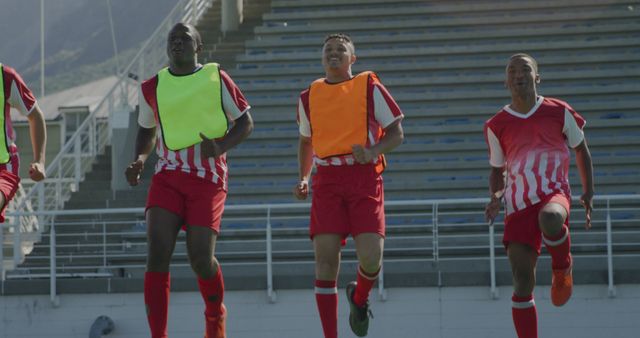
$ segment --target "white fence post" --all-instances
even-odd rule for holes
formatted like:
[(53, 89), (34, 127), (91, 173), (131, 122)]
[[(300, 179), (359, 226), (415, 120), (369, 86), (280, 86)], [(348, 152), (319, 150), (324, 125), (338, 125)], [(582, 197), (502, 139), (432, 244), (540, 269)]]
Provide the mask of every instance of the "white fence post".
[(271, 208), (270, 205), (267, 209), (266, 239), (266, 243), (267, 269), (267, 293), (268, 299), (270, 303), (275, 303), (276, 299), (276, 295), (273, 286), (273, 267), (272, 256), (272, 239), (271, 216)]
[(610, 211), (610, 201), (611, 200), (607, 199), (607, 210), (606, 223), (607, 245), (607, 254), (608, 276), (608, 293), (611, 298), (616, 297), (616, 292), (613, 279), (613, 265), (612, 258), (613, 260), (612, 247), (612, 225)]

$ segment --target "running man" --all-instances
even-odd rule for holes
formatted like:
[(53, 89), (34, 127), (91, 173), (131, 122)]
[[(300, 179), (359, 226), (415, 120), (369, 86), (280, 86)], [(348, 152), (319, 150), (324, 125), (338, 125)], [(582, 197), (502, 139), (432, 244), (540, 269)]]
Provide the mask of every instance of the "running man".
[(167, 316), (170, 284), (169, 265), (180, 228), (186, 229), (186, 243), (191, 267), (197, 275), (199, 286), (205, 305), (206, 338), (226, 337), (225, 323), (226, 309), (223, 303), (224, 286), (221, 268), (214, 254), (227, 192), (228, 170), (226, 160), (226, 152), (244, 140), (252, 132), (253, 124), (246, 99), (228, 75), (216, 63), (200, 64), (196, 58), (203, 46), (199, 33), (192, 25), (178, 23), (169, 32), (167, 44), (169, 66), (141, 85), (143, 97), (140, 101), (139, 128), (135, 149), (135, 160), (127, 168), (125, 174), (130, 185), (137, 186), (145, 163), (155, 143), (158, 160), (149, 190), (146, 208), (148, 250), (144, 287), (145, 302), (152, 338), (167, 338)]
[(325, 338), (337, 338), (337, 308), (338, 300), (336, 283), (340, 264), (340, 251), (348, 234), (354, 237), (359, 264), (356, 281), (348, 284), (346, 291), (351, 310), (349, 318), (350, 327), (356, 335), (362, 337), (367, 335), (369, 323), (369, 310), (368, 297), (381, 269), (385, 232), (384, 203), (382, 173), (385, 167), (384, 154), (401, 144), (404, 138), (401, 123), (403, 116), (401, 110), (374, 72), (368, 71), (353, 76), (351, 66), (356, 60), (354, 45), (350, 37), (344, 34), (332, 34), (325, 38), (321, 60), (325, 71), (325, 77), (314, 81), (309, 88), (301, 93), (298, 106), (299, 138), (299, 182), (294, 188), (294, 196), (301, 200), (306, 199), (310, 191), (309, 184), (313, 163), (317, 170), (312, 183), (313, 192), (310, 227), (310, 235), (314, 247), (316, 268), (315, 295)]
[(44, 115), (37, 103), (34, 95), (17, 72), (12, 68), (0, 63), (0, 75), (3, 89), (0, 93), (0, 99), (3, 103), (1, 116), (3, 127), (0, 131), (0, 224), (5, 221), (5, 213), (7, 206), (18, 190), (20, 181), (19, 170), (20, 161), (17, 147), (15, 143), (16, 135), (11, 122), (10, 108), (15, 107), (22, 116), (26, 116), (29, 125), (32, 148), (34, 156), (29, 168), (29, 177), (36, 182), (42, 181), (45, 177), (45, 157), (47, 136)]
[(552, 275), (551, 300), (554, 305), (562, 307), (569, 299), (572, 292), (572, 259), (570, 251), (569, 219), (571, 198), (568, 173), (570, 158), (569, 148), (574, 149), (583, 190), (580, 200), (586, 211), (586, 229), (591, 227), (592, 200), (594, 192), (591, 156), (583, 130), (586, 121), (564, 101), (538, 95), (537, 86), (541, 81), (536, 60), (528, 54), (519, 53), (510, 57), (506, 70), (506, 86), (511, 92), (511, 102), (485, 123), (485, 137), (488, 145), (491, 169), (489, 182), (491, 199), (485, 210), (487, 220), (492, 222), (499, 213), (503, 201), (505, 205), (505, 228), (503, 240), (512, 269), (514, 288), (512, 299), (512, 313), (514, 325), (519, 338), (537, 338), (537, 314), (533, 294), (535, 283), (535, 268), (543, 240), (552, 258)]

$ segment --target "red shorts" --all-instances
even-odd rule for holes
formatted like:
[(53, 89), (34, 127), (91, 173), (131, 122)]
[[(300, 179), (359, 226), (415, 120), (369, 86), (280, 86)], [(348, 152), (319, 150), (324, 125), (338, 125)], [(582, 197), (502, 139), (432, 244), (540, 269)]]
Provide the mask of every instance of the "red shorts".
[(153, 207), (158, 207), (167, 210), (180, 216), (184, 222), (184, 226), (198, 226), (209, 227), (219, 234), (222, 214), (224, 209), (224, 203), (226, 199), (226, 193), (219, 184), (179, 171), (170, 170), (166, 170), (154, 175), (151, 182), (148, 194), (146, 209)]
[(19, 187), (20, 178), (14, 174), (6, 170), (2, 170), (0, 173), (0, 192), (4, 195), (5, 203), (0, 210), (0, 223), (3, 223), (5, 220), (5, 211), (9, 203), (13, 198)]
[(344, 166), (318, 166), (317, 171), (313, 178), (312, 187), (313, 191), (312, 200), (310, 231), (311, 238), (317, 234), (331, 233), (340, 234), (345, 238), (350, 234), (354, 237), (361, 233), (376, 233), (385, 237), (385, 223), (383, 181), (381, 175), (376, 173), (374, 165), (346, 165)]
[(511, 241), (528, 245), (538, 252), (537, 253), (539, 256), (541, 251), (542, 233), (538, 221), (538, 215), (544, 206), (550, 203), (557, 203), (563, 206), (566, 210), (568, 215), (564, 223), (568, 228), (569, 224), (570, 202), (568, 197), (561, 193), (558, 193), (547, 196), (544, 200), (529, 207), (515, 212), (506, 217), (505, 222), (505, 228), (503, 238), (503, 243), (506, 249)]

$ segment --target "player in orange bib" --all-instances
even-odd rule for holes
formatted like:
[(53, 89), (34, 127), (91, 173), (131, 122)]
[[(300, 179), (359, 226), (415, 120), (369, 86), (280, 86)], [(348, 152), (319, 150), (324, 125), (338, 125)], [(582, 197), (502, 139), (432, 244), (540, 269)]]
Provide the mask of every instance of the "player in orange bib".
[(332, 34), (325, 39), (322, 54), (325, 77), (315, 81), (300, 96), (297, 115), (300, 135), (299, 146), (299, 182), (294, 188), (294, 196), (301, 200), (306, 199), (310, 191), (309, 182), (313, 165), (317, 168), (312, 184), (313, 194), (310, 227), (310, 233), (315, 253), (315, 291), (317, 304), (325, 338), (337, 338), (337, 278), (339, 269), (341, 247), (349, 234), (354, 237), (359, 264), (356, 281), (347, 285), (347, 297), (351, 308), (349, 322), (352, 330), (358, 337), (366, 336), (369, 324), (368, 295), (380, 272), (385, 232), (383, 184), (381, 174), (385, 166), (384, 154), (401, 144), (403, 140), (403, 131), (401, 126), (402, 112), (375, 73), (368, 71), (352, 76), (351, 66), (356, 60), (353, 41), (346, 34)]
[(572, 292), (572, 258), (570, 252), (569, 219), (571, 198), (568, 176), (570, 157), (569, 147), (574, 149), (583, 190), (581, 201), (586, 210), (586, 229), (591, 227), (592, 198), (594, 193), (591, 157), (583, 130), (586, 121), (564, 101), (538, 95), (537, 85), (540, 81), (537, 62), (529, 55), (520, 53), (511, 56), (506, 71), (506, 86), (511, 92), (512, 101), (485, 123), (485, 136), (489, 149), (491, 169), (490, 178), (491, 201), (486, 208), (487, 221), (493, 222), (504, 200), (506, 218), (503, 242), (506, 248), (513, 274), (514, 292), (512, 298), (512, 314), (515, 327), (519, 338), (537, 338), (537, 315), (533, 294), (536, 264), (543, 240), (551, 256), (553, 270), (551, 292), (552, 303), (560, 307), (569, 300)]
[[(126, 169), (125, 174), (130, 185), (137, 186), (145, 163), (155, 143), (158, 160), (148, 193), (146, 208), (147, 236), (147, 262), (144, 283), (144, 296), (148, 320), (152, 338), (166, 338), (170, 282), (169, 265), (180, 229), (185, 228), (187, 252), (192, 269), (197, 275), (199, 288), (205, 304), (205, 338), (226, 338), (226, 309), (223, 303), (224, 283), (220, 265), (214, 254), (227, 192), (228, 167), (226, 161), (226, 152), (241, 142), (251, 133), (253, 126), (248, 104), (241, 92), (228, 75), (213, 63), (201, 65), (196, 57), (203, 45), (197, 29), (189, 24), (178, 23), (169, 32), (167, 43), (169, 66), (141, 84), (142, 97), (140, 101), (139, 127), (135, 149), (135, 159)], [(231, 128), (226, 130), (230, 120)]]

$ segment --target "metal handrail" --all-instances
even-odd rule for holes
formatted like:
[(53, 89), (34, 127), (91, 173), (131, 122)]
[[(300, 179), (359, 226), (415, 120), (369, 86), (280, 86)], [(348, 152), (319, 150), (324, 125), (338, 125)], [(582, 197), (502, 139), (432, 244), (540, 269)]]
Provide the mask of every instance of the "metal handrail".
[[(247, 211), (260, 212), (265, 212), (265, 227), (261, 230), (265, 232), (265, 240), (266, 248), (262, 252), (266, 254), (267, 276), (267, 293), (270, 301), (275, 303), (276, 297), (273, 282), (273, 266), (283, 262), (273, 262), (272, 231), (272, 219), (277, 219), (281, 216), (273, 216), (273, 211), (280, 210), (309, 209), (310, 203), (283, 203), (281, 204), (231, 205), (224, 207), (227, 212)], [(386, 208), (403, 207), (415, 207), (427, 209), (431, 206), (431, 224), (425, 224), (424, 227), (434, 227), (432, 238), (434, 240), (433, 247), (426, 247), (421, 249), (433, 249), (433, 260), (437, 265), (439, 260), (484, 260), (488, 257), (468, 257), (464, 258), (452, 257), (443, 259), (439, 257), (438, 224), (438, 206), (447, 205), (463, 205), (474, 204), (481, 205), (488, 202), (488, 198), (468, 198), (466, 199), (446, 199), (391, 201), (386, 202)], [(615, 289), (613, 277), (613, 248), (611, 211), (616, 209), (611, 209), (610, 201), (640, 201), (640, 195), (600, 195), (593, 198), (595, 202), (606, 202), (606, 220), (607, 248), (608, 290), (611, 297), (615, 297)], [(136, 215), (132, 219), (139, 221), (139, 216), (144, 214), (144, 208), (116, 208), (107, 209), (58, 210), (27, 212), (10, 212), (10, 216), (48, 216), (114, 214)], [(51, 226), (50, 251), (51, 298), (55, 305), (57, 301), (56, 294), (55, 281), (57, 277), (55, 265), (56, 256), (55, 233), (56, 226), (53, 222)], [(491, 266), (491, 279), (490, 288), (492, 298), (498, 298), (495, 280), (495, 261), (505, 257), (495, 258), (495, 252), (496, 248), (493, 240), (495, 235), (492, 231), (492, 227), (488, 227), (490, 252), (488, 259)], [(103, 256), (94, 253), (93, 257), (103, 257), (103, 263), (106, 268), (106, 234), (107, 221), (95, 225), (102, 225), (103, 229), (102, 233), (103, 239), (102, 244), (104, 249)], [(379, 284), (379, 295), (381, 299), (386, 299), (384, 284)], [(4, 272), (0, 270), (0, 278), (4, 278)], [(86, 266), (87, 270), (97, 266)], [(620, 210), (630, 210), (627, 206)], [(401, 258), (401, 260), (408, 261), (413, 260)], [(45, 268), (35, 268), (34, 270), (41, 270)], [(387, 217), (395, 217), (392, 213)], [(250, 231), (256, 231), (261, 229), (251, 229)], [(6, 224), (2, 227), (12, 227)], [(109, 265), (110, 269), (116, 265)], [(424, 213), (427, 217), (430, 213)], [(470, 246), (459, 246), (465, 248)], [(479, 248), (484, 246), (473, 246)], [(122, 267), (132, 267), (128, 265)], [(69, 225), (78, 225), (74, 223)]]

